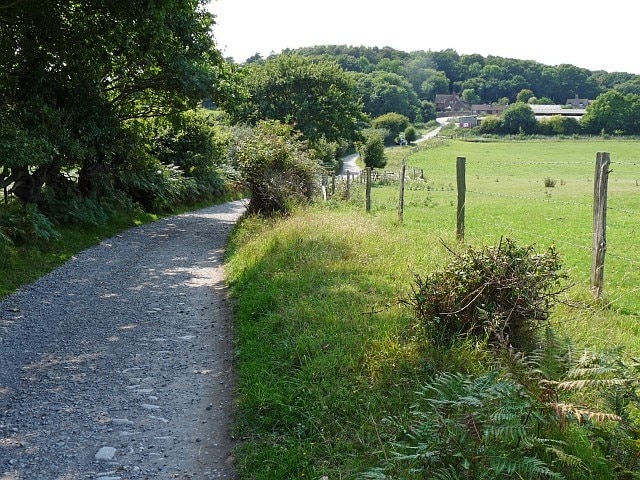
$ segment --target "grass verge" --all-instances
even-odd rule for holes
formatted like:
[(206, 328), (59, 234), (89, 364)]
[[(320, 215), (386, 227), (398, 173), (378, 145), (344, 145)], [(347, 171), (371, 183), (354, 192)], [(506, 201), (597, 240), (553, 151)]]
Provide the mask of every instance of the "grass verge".
[(333, 478), (351, 478), (386, 455), (391, 433), (384, 417), (406, 413), (414, 395), (414, 387), (432, 365), (425, 364), (419, 332), (410, 313), (399, 302), (408, 292), (413, 272), (433, 268), (443, 259), (444, 249), (438, 242), (439, 237), (449, 238), (448, 232), (431, 232), (428, 239), (402, 235), (402, 231), (391, 231), (379, 220), (360, 216), (348, 208), (336, 210), (321, 208), (307, 210), (280, 222), (253, 218), (246, 219), (234, 233), (228, 253), (228, 279), (238, 303), (236, 313), (236, 353), (238, 381), (238, 436), (243, 440), (237, 455), (241, 477), (246, 479)]

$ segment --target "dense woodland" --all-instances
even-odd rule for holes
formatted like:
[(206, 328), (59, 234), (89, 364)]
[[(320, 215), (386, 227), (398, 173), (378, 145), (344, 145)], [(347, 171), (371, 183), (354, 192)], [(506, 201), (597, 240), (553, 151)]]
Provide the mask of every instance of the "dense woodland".
[[(640, 94), (640, 76), (622, 72), (593, 71), (568, 64), (552, 66), (529, 60), (522, 60), (492, 56), (484, 57), (478, 54), (460, 55), (455, 50), (403, 52), (389, 48), (335, 46), (319, 46), (285, 51), (285, 53), (296, 53), (310, 58), (323, 59), (337, 62), (345, 71), (353, 72), (360, 94), (364, 100), (365, 111), (373, 117), (392, 111), (405, 114), (415, 121), (414, 112), (420, 110), (421, 102), (433, 102), (436, 94), (456, 93), (473, 103), (514, 103), (522, 90), (530, 90), (541, 103), (565, 104), (567, 99), (576, 97), (594, 99), (606, 91), (615, 90), (623, 94)], [(247, 59), (247, 64), (264, 62), (258, 55)]]
[[(460, 55), (453, 50), (404, 52), (388, 48), (324, 46), (291, 50), (263, 59), (256, 55), (240, 65), (222, 57), (215, 42), (215, 16), (207, 11), (204, 0), (163, 0), (156, 2), (114, 0), (109, 2), (41, 0), (36, 9), (30, 2), (20, 0), (0, 5), (0, 186), (4, 191), (4, 213), (0, 217), (0, 231), (5, 244), (30, 235), (22, 223), (25, 211), (42, 222), (37, 232), (47, 231), (48, 223), (100, 223), (116, 210), (170, 211), (177, 206), (219, 198), (246, 187), (247, 158), (267, 158), (246, 152), (249, 147), (264, 153), (272, 144), (269, 134), (286, 134), (290, 156), (309, 149), (322, 169), (337, 170), (341, 155), (353, 148), (379, 150), (380, 139), (372, 133), (388, 114), (419, 126), (436, 117), (434, 95), (453, 92), (474, 103), (518, 104), (524, 91), (529, 99), (562, 104), (574, 97), (597, 99), (606, 93), (607, 103), (590, 109), (599, 114), (581, 127), (587, 133), (640, 134), (640, 80), (637, 74), (594, 72), (572, 65), (550, 66), (531, 61), (476, 55)], [(265, 120), (290, 125), (288, 130), (274, 126), (251, 130)], [(511, 133), (503, 124), (492, 133)], [(247, 141), (253, 131), (260, 142)], [(610, 105), (621, 118), (612, 119)], [(559, 133), (577, 133), (562, 126)], [(272, 162), (267, 170), (278, 169)]]

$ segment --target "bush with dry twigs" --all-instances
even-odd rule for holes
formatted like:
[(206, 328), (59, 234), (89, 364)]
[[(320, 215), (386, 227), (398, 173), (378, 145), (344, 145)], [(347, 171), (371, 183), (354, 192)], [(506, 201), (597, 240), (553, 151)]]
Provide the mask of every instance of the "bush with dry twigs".
[(470, 247), (459, 253), (446, 246), (453, 258), (445, 269), (425, 276), (416, 275), (411, 296), (405, 301), (412, 306), (418, 319), (424, 326), (430, 340), (437, 345), (447, 345), (462, 337), (488, 339), (490, 344), (517, 349), (530, 349), (535, 346), (535, 333), (547, 320), (555, 303), (567, 287), (566, 276), (561, 270), (561, 262), (557, 250), (552, 246), (542, 253), (536, 253), (533, 246), (521, 246), (511, 239), (503, 239), (497, 246), (476, 248)]

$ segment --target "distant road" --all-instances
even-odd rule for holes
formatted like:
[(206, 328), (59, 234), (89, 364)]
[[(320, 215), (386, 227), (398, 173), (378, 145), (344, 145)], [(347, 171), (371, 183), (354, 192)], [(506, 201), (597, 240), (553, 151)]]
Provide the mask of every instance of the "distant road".
[(346, 175), (348, 171), (352, 174), (357, 174), (362, 170), (356, 165), (356, 161), (359, 157), (359, 153), (355, 153), (347, 156), (343, 157), (342, 162), (343, 160), (343, 166), (340, 175)]
[[(358, 152), (347, 156), (343, 157), (343, 166), (341, 171), (339, 175), (346, 175), (347, 171), (353, 174), (357, 174), (362, 170), (355, 164), (359, 156)], [(438, 118), (437, 120), (440, 124), (440, 126), (433, 130), (427, 133), (417, 140), (415, 143), (419, 143), (428, 140), (437, 136), (442, 128), (447, 122), (447, 118)]]

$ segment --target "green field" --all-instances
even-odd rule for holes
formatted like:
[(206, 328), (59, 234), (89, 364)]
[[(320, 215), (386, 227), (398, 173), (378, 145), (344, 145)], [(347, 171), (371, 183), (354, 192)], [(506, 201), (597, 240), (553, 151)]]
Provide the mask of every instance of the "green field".
[[(409, 155), (405, 154), (409, 173), (422, 168), (425, 179), (411, 180), (406, 184), (404, 222), (403, 228), (429, 233), (443, 228), (455, 231), (457, 197), (456, 184), (456, 157), (466, 157), (466, 204), (465, 241), (471, 244), (496, 244), (503, 236), (543, 247), (553, 244), (559, 251), (580, 296), (588, 295), (592, 256), (593, 218), (593, 180), (597, 152), (610, 152), (611, 172), (609, 178), (607, 224), (607, 254), (605, 268), (604, 300), (613, 311), (633, 319), (640, 317), (640, 238), (638, 234), (640, 210), (640, 141), (566, 141), (475, 142), (451, 141)], [(398, 190), (396, 185), (374, 187), (372, 194), (372, 214), (386, 216), (393, 222), (397, 218)], [(637, 339), (629, 338), (629, 326), (617, 325), (612, 332), (604, 324), (602, 329), (593, 329), (586, 340), (638, 345)], [(386, 170), (399, 171), (398, 160), (402, 156), (395, 152)], [(546, 178), (555, 181), (555, 187), (545, 187)], [(584, 331), (576, 326), (576, 334)]]

